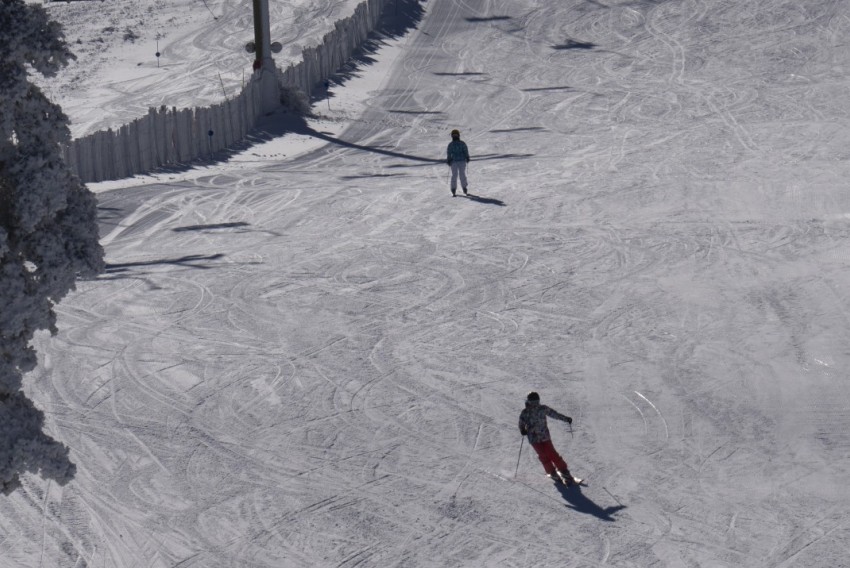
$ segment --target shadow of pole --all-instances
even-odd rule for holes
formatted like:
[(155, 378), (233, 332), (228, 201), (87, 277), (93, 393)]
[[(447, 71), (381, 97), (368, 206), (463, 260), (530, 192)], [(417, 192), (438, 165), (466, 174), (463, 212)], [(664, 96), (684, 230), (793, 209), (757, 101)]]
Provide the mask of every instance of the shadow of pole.
[(484, 197), (471, 194), (464, 196), (470, 200), (478, 203), (490, 205), (494, 205), (502, 207), (506, 206), (506, 203), (500, 199)]
[(184, 226), (178, 227), (170, 229), (174, 232), (199, 231), (220, 229), (248, 227), (251, 224), (241, 221), (236, 222), (226, 222), (222, 223)]
[(438, 164), (445, 163), (445, 160), (407, 154), (375, 147), (366, 146), (336, 138), (315, 130), (309, 127), (306, 122), (302, 120), (302, 124), (300, 129), (293, 131), (299, 134), (305, 135), (317, 138), (326, 142), (352, 149), (370, 152), (396, 158), (400, 158), (427, 163)]
[(594, 49), (598, 46), (591, 42), (585, 42), (572, 39), (568, 39), (562, 44), (552, 46), (552, 49), (559, 50), (571, 50), (575, 49), (582, 50), (590, 50)]
[[(373, 146), (368, 146), (340, 139), (314, 129), (308, 124), (304, 116), (289, 112), (271, 119), (265, 124), (261, 135), (265, 138), (270, 139), (290, 133), (313, 137), (328, 143), (355, 150), (379, 154), (391, 157), (420, 162), (424, 164), (445, 164), (445, 159), (414, 155)], [(515, 154), (485, 154), (474, 157), (474, 161), (480, 161), (500, 159), (514, 159), (532, 157), (534, 154)]]
[(208, 269), (212, 266), (204, 264), (195, 264), (199, 261), (216, 260), (224, 257), (225, 255), (221, 253), (210, 255), (189, 255), (182, 257), (171, 259), (164, 259), (124, 263), (107, 263), (105, 266), (105, 273), (110, 274), (126, 271), (131, 268), (138, 267), (160, 265), (173, 265), (199, 269)]

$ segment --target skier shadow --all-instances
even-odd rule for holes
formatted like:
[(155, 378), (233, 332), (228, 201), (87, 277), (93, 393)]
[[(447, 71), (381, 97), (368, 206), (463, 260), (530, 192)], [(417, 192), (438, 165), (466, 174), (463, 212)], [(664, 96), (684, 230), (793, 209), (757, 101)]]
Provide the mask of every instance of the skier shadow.
[(489, 198), (471, 194), (464, 196), (470, 200), (479, 203), (491, 205), (496, 205), (502, 207), (506, 206), (506, 203), (501, 200), (494, 198)]
[(604, 508), (597, 504), (582, 493), (581, 486), (573, 487), (566, 487), (559, 485), (558, 489), (565, 501), (567, 501), (567, 507), (584, 514), (592, 515), (604, 521), (613, 522), (616, 520), (612, 515), (627, 507), (621, 504)]

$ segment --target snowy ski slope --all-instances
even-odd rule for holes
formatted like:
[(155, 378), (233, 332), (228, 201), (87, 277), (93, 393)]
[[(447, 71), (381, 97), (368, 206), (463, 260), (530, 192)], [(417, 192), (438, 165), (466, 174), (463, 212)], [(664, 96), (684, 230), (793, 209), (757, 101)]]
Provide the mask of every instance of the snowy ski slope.
[[(848, 74), (850, 70), (850, 2), (771, 0), (429, 0), (416, 30), (378, 50), (315, 108), (322, 121), (273, 116), (268, 131), (288, 133), (248, 149), (228, 163), (98, 189), (109, 271), (61, 303), (58, 337), (38, 340), (42, 363), (27, 381), (27, 392), (47, 413), (50, 434), (71, 446), (79, 476), (64, 488), (26, 477), (23, 490), (0, 502), (0, 565), (12, 567), (449, 567), (841, 567), (850, 552), (850, 394), (848, 388), (850, 321)], [(548, 404), (574, 418), (573, 430), (551, 423), (555, 444), (588, 487), (560, 491), (549, 482), (526, 444), (521, 459), (516, 419), (531, 388)], [(470, 198), (450, 197), (443, 157), (451, 128), (459, 128), (473, 155)]]

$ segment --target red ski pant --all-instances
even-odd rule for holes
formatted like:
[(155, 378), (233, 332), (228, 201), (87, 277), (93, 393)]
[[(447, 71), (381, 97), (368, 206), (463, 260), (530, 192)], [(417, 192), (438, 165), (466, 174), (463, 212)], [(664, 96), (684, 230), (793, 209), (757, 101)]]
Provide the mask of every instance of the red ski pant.
[(563, 472), (568, 472), (568, 466), (564, 459), (558, 454), (553, 445), (551, 439), (531, 445), (537, 453), (539, 459), (548, 475), (554, 475), (556, 470)]

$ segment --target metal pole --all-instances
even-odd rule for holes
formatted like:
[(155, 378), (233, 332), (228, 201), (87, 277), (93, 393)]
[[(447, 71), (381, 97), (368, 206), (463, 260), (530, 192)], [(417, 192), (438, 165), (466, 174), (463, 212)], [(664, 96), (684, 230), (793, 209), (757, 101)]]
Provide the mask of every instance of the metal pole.
[(266, 40), (264, 32), (267, 28), (266, 26), (268, 22), (264, 20), (264, 15), (268, 15), (267, 2), (265, 11), (263, 8), (263, 0), (253, 0), (253, 6), (255, 57), (255, 69), (259, 69), (262, 65), (264, 57), (268, 52), (266, 50)]
[(269, 112), (279, 106), (279, 89), (275, 72), (274, 62), (271, 56), (270, 21), (268, 0), (253, 0), (253, 7), (255, 42), (255, 58), (254, 69), (261, 71), (261, 87), (263, 112)]

